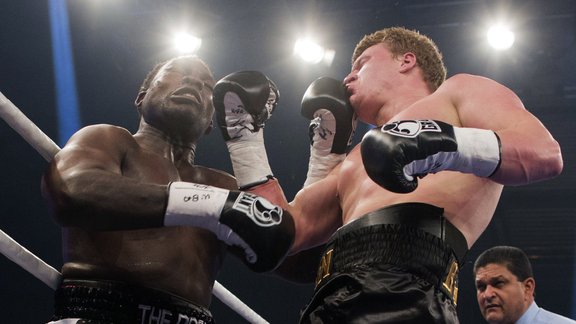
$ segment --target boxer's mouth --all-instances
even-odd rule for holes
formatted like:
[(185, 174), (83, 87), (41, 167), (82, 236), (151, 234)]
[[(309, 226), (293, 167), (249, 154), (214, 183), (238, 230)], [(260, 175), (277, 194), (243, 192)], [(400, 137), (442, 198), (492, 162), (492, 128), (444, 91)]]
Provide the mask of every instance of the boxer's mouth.
[(170, 98), (175, 101), (180, 102), (187, 103), (185, 102), (200, 103), (201, 101), (199, 92), (194, 89), (195, 88), (187, 87), (183, 87), (176, 90), (171, 94)]

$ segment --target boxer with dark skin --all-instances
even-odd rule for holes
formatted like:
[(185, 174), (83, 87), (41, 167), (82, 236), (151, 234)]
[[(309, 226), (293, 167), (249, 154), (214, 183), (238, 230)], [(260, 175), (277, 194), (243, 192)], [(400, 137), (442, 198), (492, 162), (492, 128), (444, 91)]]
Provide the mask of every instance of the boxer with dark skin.
[[(210, 231), (169, 220), (170, 195), (174, 196), (170, 183), (207, 185), (229, 190), (237, 189), (236, 178), (225, 172), (194, 164), (196, 142), (211, 129), (214, 110), (211, 99), (215, 81), (209, 68), (202, 60), (192, 55), (171, 59), (156, 66), (145, 79), (135, 101), (140, 117), (139, 127), (135, 135), (123, 128), (110, 125), (95, 125), (86, 127), (74, 134), (50, 164), (43, 178), (43, 193), (53, 208), (55, 221), (63, 227), (63, 242), (64, 264), (62, 268), (63, 284), (56, 293), (55, 320), (78, 318), (126, 323), (130, 322), (175, 323), (181, 320), (211, 323), (211, 315), (207, 309), (211, 301), (212, 288), (228, 246)], [(192, 192), (188, 197), (199, 196)]]

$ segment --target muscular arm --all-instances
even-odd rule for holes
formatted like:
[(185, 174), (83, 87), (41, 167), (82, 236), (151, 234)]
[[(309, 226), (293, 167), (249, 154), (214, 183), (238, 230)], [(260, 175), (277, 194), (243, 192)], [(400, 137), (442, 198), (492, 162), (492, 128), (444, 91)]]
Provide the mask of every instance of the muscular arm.
[(337, 178), (334, 169), (327, 177), (300, 190), (293, 201), (289, 205), (288, 209), (294, 217), (296, 228), (296, 237), (291, 249), (291, 255), (285, 259), (279, 268), (275, 270), (276, 274), (289, 281), (300, 283), (311, 283), (315, 280), (319, 263), (324, 249), (324, 245), (330, 237), (342, 224), (341, 211), (337, 194)]
[(289, 204), (277, 180), (273, 180), (261, 185), (251, 188), (250, 192), (257, 194), (289, 211), (295, 222), (295, 239), (291, 249), (290, 254), (273, 273), (289, 281), (300, 283), (309, 283), (315, 280), (318, 266), (323, 249), (323, 245), (334, 231), (342, 225), (341, 211), (337, 191), (337, 173), (340, 168), (338, 165), (327, 177), (300, 190), (296, 195), (293, 201)]
[(288, 202), (283, 193), (279, 183), (275, 180), (269, 181), (265, 184), (253, 187), (249, 191), (265, 198), (277, 205), (290, 212), (295, 222), (296, 236), (291, 249), (291, 254), (304, 250), (315, 247), (324, 243), (336, 229), (342, 225), (341, 216), (341, 212), (337, 190), (337, 177), (340, 166), (337, 166), (327, 177), (300, 190), (296, 195), (293, 201)]
[[(462, 84), (461, 86), (455, 85), (459, 90), (453, 100), (454, 104), (457, 108), (460, 119), (464, 127), (472, 127), (490, 129), (494, 130), (500, 138), (502, 146), (502, 157), (501, 164), (498, 170), (491, 178), (492, 180), (505, 185), (520, 185), (548, 179), (557, 176), (562, 171), (563, 163), (559, 144), (541, 122), (533, 115), (525, 109), (520, 99), (509, 89), (491, 80), (485, 78), (463, 75), (456, 77), (455, 81)], [(469, 88), (470, 94), (466, 93)]]
[(459, 74), (448, 79), (437, 91), (421, 100), (399, 115), (394, 117), (394, 120), (426, 118), (441, 120), (456, 126), (461, 127), (488, 129), (495, 131), (501, 140), (502, 153), (500, 166), (496, 173), (492, 175), (490, 179), (503, 185), (520, 185), (544, 180), (555, 177), (562, 171), (563, 163), (559, 144), (541, 122), (532, 114), (526, 110), (518, 96), (506, 87), (492, 80), (482, 77), (463, 74)]
[(166, 177), (151, 178), (152, 173), (143, 175), (153, 181), (142, 182), (136, 177), (128, 177), (123, 175), (126, 164), (125, 156), (129, 150), (134, 150), (137, 144), (126, 130), (113, 126), (99, 125), (85, 128), (74, 135), (67, 144), (54, 158), (44, 175), (44, 194), (53, 206), (55, 220), (63, 226), (72, 226), (100, 230), (117, 230), (153, 227), (161, 226), (166, 202), (166, 186), (152, 184), (154, 180), (158, 183), (168, 183)]
[(341, 164), (339, 164), (335, 169), (331, 171), (327, 177), (300, 190), (290, 204), (289, 210), (296, 215), (296, 238), (291, 252), (296, 252), (314, 247), (325, 243), (329, 238), (342, 224), (342, 212), (338, 195), (338, 176)]

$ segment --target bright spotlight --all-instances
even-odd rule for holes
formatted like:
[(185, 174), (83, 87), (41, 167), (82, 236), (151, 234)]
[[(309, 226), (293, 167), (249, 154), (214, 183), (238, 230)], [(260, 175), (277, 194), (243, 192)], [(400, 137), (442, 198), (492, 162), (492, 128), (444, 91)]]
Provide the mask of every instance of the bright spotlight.
[(306, 39), (301, 39), (296, 42), (294, 48), (294, 54), (298, 56), (307, 62), (314, 64), (320, 63), (324, 59), (325, 51), (323, 47), (310, 40)]
[(174, 45), (177, 50), (181, 53), (186, 54), (190, 54), (195, 52), (201, 47), (202, 39), (194, 36), (187, 33), (178, 33), (174, 38)]
[(515, 36), (513, 32), (506, 27), (502, 26), (496, 26), (491, 28), (490, 28), (487, 34), (488, 43), (496, 50), (506, 50), (510, 48), (513, 44), (515, 40)]
[(323, 58), (324, 63), (328, 66), (332, 66), (331, 65), (334, 59), (335, 55), (335, 51), (333, 50), (326, 50), (326, 51)]

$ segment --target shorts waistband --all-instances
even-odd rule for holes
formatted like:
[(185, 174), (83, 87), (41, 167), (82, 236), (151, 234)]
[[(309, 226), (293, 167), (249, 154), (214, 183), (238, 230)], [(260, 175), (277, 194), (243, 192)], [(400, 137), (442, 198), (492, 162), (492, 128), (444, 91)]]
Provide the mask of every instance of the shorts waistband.
[(55, 311), (54, 320), (66, 318), (79, 318), (96, 320), (100, 323), (168, 323), (172, 324), (195, 323), (209, 324), (214, 322), (210, 311), (175, 295), (163, 291), (111, 281), (77, 280), (65, 279), (55, 293)]
[(416, 228), (433, 235), (445, 242), (453, 251), (459, 263), (462, 263), (468, 251), (467, 242), (463, 234), (443, 216), (443, 209), (429, 204), (421, 203), (402, 203), (389, 206), (369, 213), (340, 228), (333, 236), (331, 240), (335, 239), (359, 228), (375, 225), (392, 224), (397, 224), (409, 226)]
[(408, 203), (390, 206), (370, 213), (340, 228), (333, 236), (327, 244), (319, 268), (316, 283), (316, 289), (320, 288), (332, 274), (350, 272), (356, 267), (366, 265), (381, 269), (395, 267), (413, 273), (436, 285), (455, 301), (457, 297), (457, 281), (459, 266), (463, 260), (467, 251), (467, 244), (464, 235), (444, 218), (442, 208), (422, 203)]

